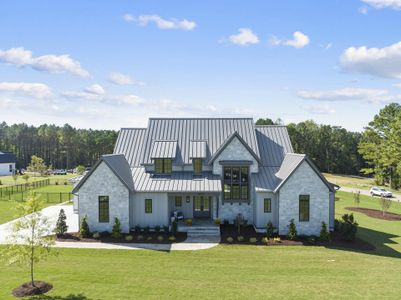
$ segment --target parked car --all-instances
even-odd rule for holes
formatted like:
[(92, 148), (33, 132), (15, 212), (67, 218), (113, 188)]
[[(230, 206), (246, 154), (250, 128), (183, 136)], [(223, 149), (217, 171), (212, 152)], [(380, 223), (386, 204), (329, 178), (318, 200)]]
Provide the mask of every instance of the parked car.
[(67, 173), (68, 172), (64, 169), (57, 169), (59, 170), (55, 170), (53, 174), (56, 175), (66, 175)]
[(392, 193), (382, 188), (376, 187), (372, 187), (370, 190), (371, 197), (372, 196), (380, 196), (387, 197), (391, 198), (392, 197)]

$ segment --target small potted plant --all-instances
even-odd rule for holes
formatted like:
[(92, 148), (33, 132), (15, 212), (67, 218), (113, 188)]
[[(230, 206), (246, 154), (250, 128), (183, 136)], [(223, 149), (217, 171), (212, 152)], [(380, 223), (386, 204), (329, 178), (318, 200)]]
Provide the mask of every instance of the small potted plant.
[(186, 219), (185, 222), (188, 226), (192, 226), (193, 222), (193, 220), (191, 219)]

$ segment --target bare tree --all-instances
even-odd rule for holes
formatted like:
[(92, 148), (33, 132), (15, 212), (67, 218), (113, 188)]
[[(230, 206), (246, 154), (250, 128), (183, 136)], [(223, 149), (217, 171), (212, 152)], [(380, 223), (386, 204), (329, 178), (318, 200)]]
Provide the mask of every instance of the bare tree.
[(392, 200), (386, 197), (381, 196), (379, 200), (380, 205), (383, 213), (383, 217), (386, 214), (390, 207), (392, 203)]
[(360, 200), (360, 190), (357, 191), (353, 193), (354, 202), (359, 208)]

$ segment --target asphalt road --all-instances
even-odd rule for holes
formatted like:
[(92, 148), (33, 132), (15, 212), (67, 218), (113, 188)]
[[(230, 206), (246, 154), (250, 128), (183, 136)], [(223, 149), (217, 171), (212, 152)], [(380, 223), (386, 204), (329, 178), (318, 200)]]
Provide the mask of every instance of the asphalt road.
[[(361, 194), (364, 195), (370, 196), (370, 194), (369, 190), (359, 189), (355, 188), (345, 187), (341, 186), (340, 191), (349, 192), (355, 192), (360, 191)], [(397, 195), (393, 194), (392, 200), (395, 201), (401, 202), (401, 195)]]

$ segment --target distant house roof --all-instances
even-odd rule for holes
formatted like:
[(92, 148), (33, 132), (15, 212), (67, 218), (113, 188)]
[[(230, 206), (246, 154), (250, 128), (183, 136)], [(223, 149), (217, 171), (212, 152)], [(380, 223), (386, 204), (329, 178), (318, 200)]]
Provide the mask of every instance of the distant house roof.
[(176, 157), (177, 147), (177, 141), (159, 140), (161, 141), (154, 141), (153, 144), (150, 157), (153, 159), (156, 158), (174, 158)]
[(0, 151), (0, 163), (16, 163), (16, 155), (14, 153), (7, 151)]
[(189, 158), (206, 158), (207, 156), (207, 144), (205, 140), (191, 140), (190, 143)]
[(81, 187), (90, 176), (94, 172), (101, 162), (104, 162), (113, 172), (128, 189), (132, 191), (134, 190), (134, 185), (132, 175), (129, 165), (123, 154), (112, 154), (110, 155), (103, 155), (91, 170), (91, 171), (86, 174), (73, 189), (72, 193), (77, 193)]

